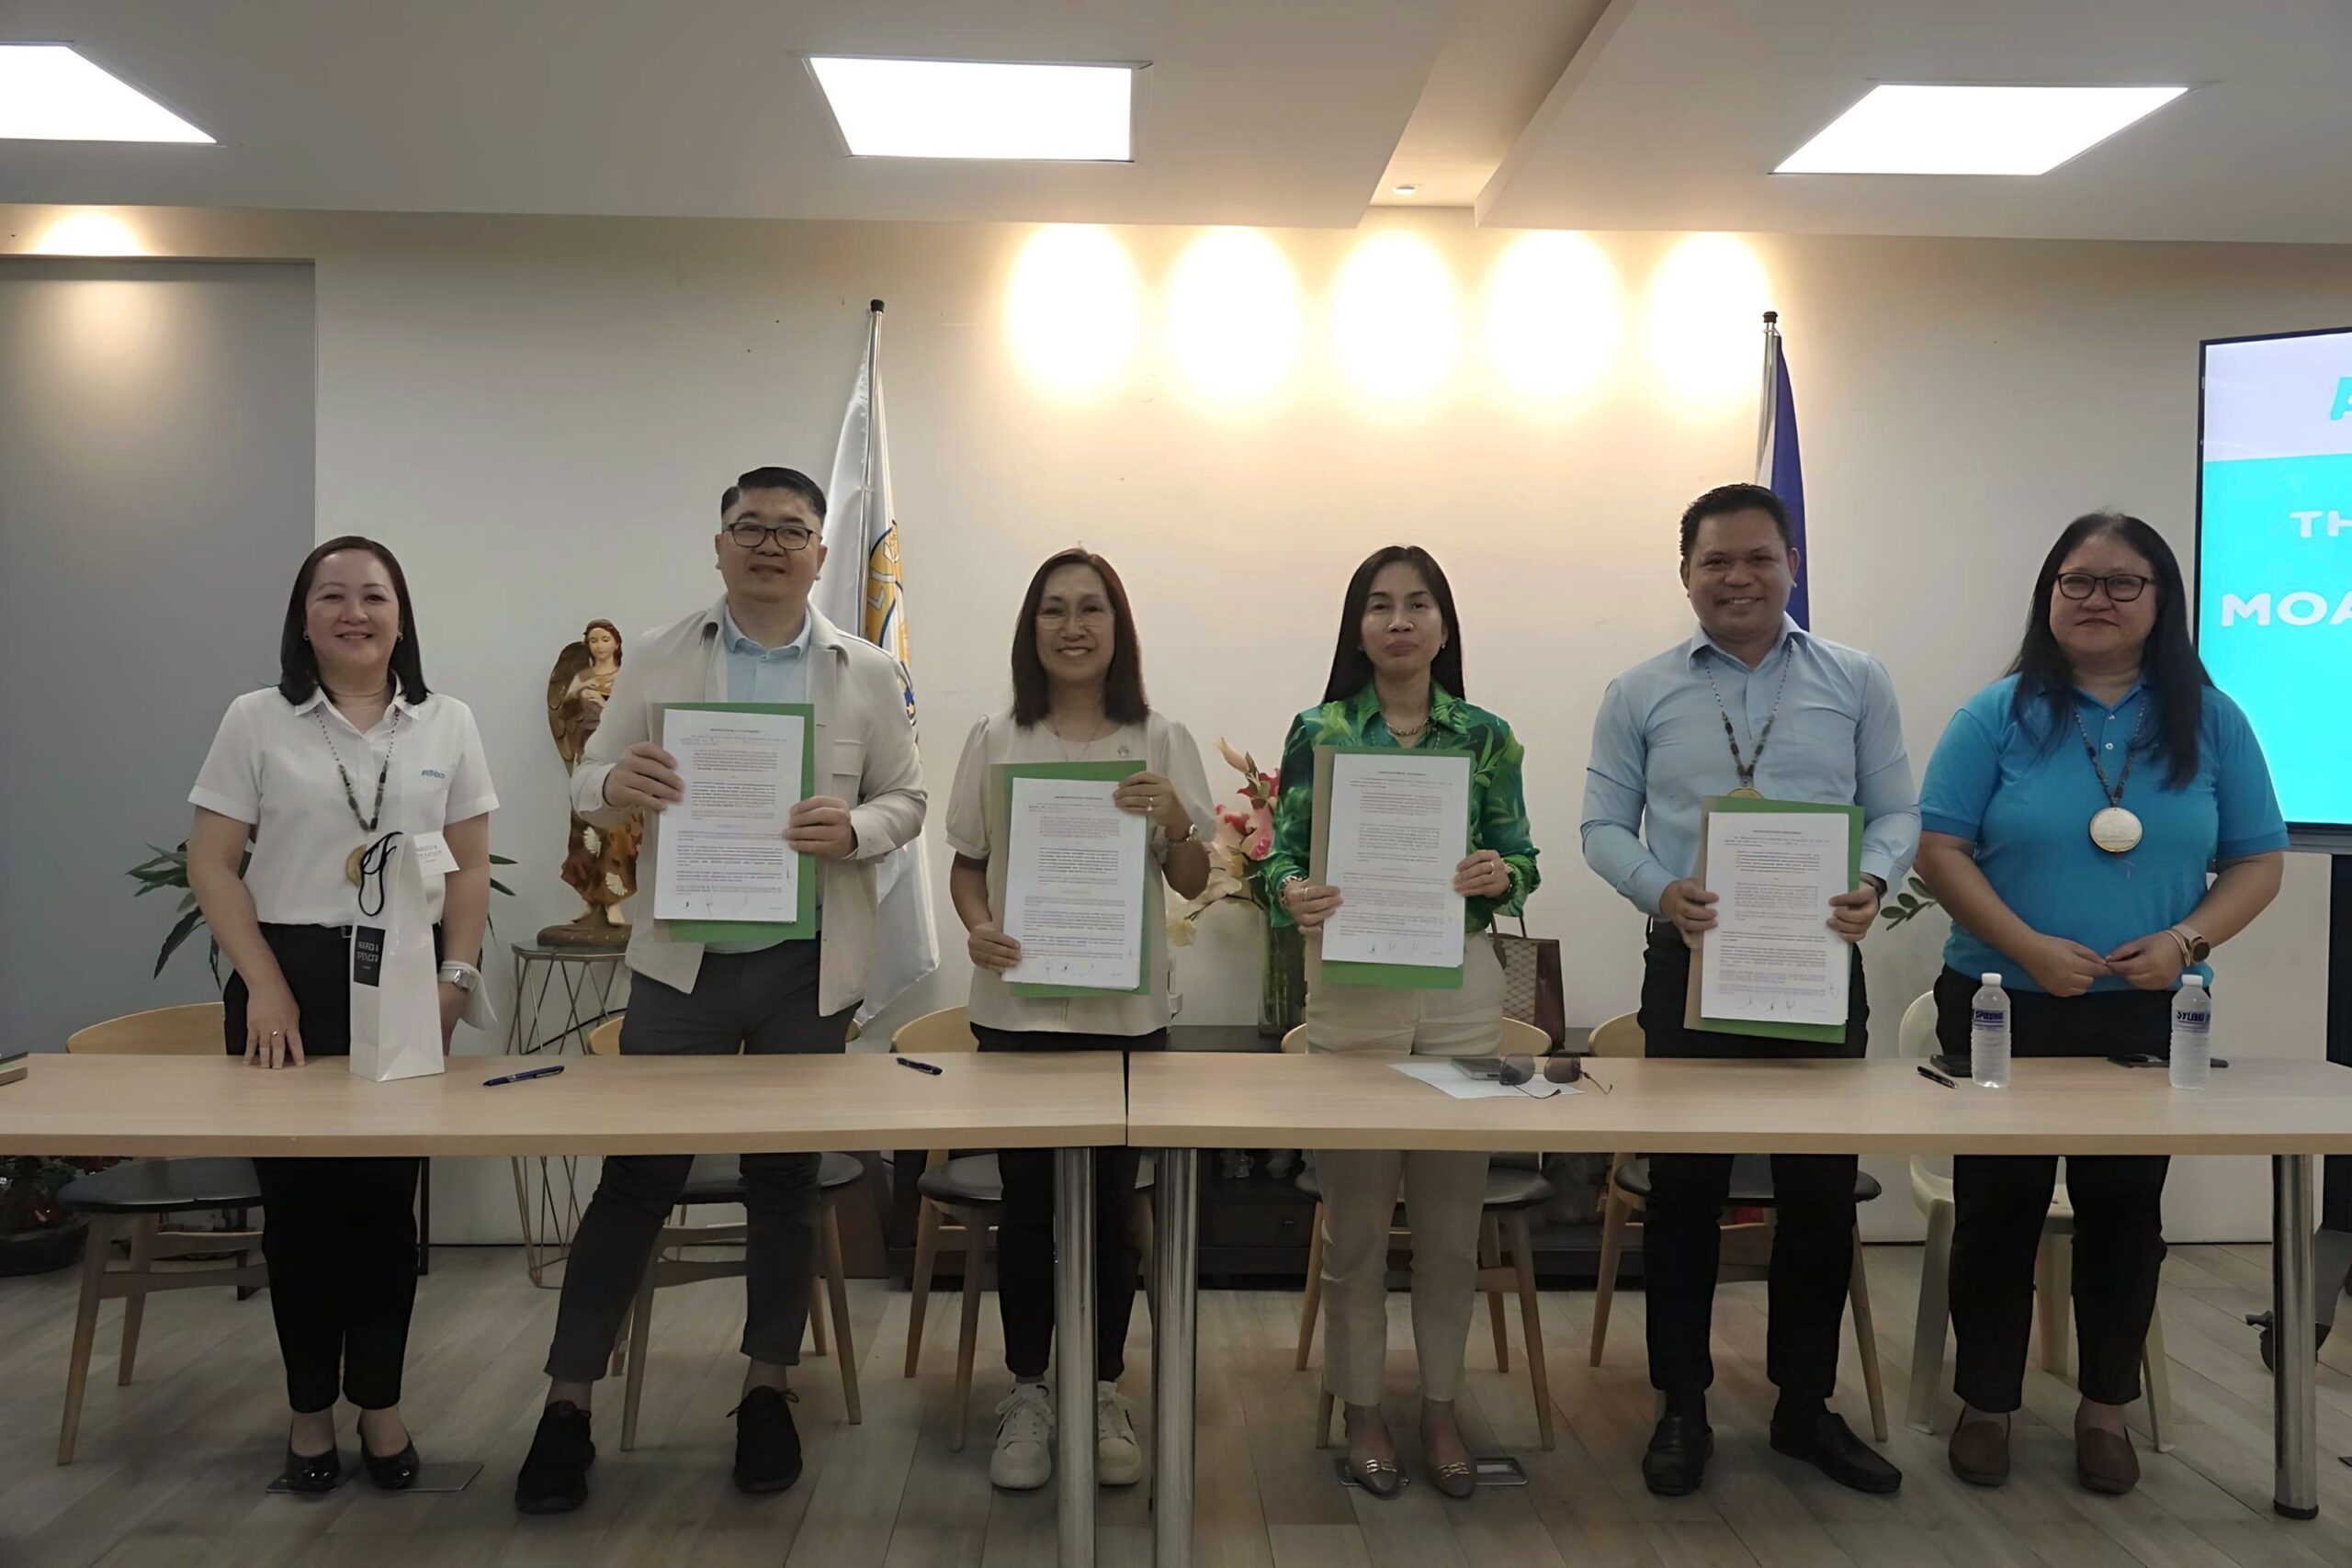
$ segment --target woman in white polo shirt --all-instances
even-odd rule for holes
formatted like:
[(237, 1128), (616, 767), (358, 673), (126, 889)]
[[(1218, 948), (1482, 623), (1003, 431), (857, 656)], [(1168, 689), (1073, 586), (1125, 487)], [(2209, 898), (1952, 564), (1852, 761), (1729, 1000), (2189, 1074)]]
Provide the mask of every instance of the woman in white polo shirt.
[[(425, 688), (406, 579), (390, 550), (371, 540), (345, 536), (319, 546), (300, 567), (282, 628), (279, 682), (232, 703), (189, 798), (196, 808), (188, 846), (189, 882), (215, 940), (236, 969), (224, 993), (226, 1049), (253, 1067), (270, 1070), (350, 1052), (346, 932), (359, 917), (359, 853), (387, 832), (443, 831), (461, 870), (424, 881), (441, 953), (440, 1005), (444, 1050), (474, 987), (489, 897), (489, 815), (497, 804), (473, 716), (464, 703)], [(397, 1405), (416, 1273), (415, 1158), (256, 1158), (265, 1211), (264, 1248), (292, 1415), (284, 1477), (297, 1491), (326, 1492), (342, 1479), (334, 1414), (339, 1390), (357, 1406), (362, 1461), (375, 1484), (394, 1491), (413, 1484), (420, 1462)]]
[[(1205, 887), (1210, 865), (1200, 826), (1213, 819), (1198, 751), (1185, 726), (1150, 709), (1145, 694), (1138, 642), (1123, 582), (1106, 560), (1079, 548), (1054, 555), (1033, 575), (1015, 625), (1012, 653), (1013, 707), (975, 725), (957, 767), (947, 819), (953, 902), (969, 931), (971, 1024), (982, 1050), (1162, 1050), (1170, 1020), (1163, 883), (1188, 899)], [(1006, 798), (1001, 764), (1114, 761), (1133, 764), (1114, 795), (1119, 807), (1149, 819), (1148, 847), (1161, 875), (1146, 879), (1146, 988), (1133, 993), (1056, 998), (1014, 996), (1002, 975), (1018, 962), (1021, 948), (1001, 927), (1006, 890)], [(1052, 1402), (1045, 1380), (1055, 1329), (1052, 1151), (1001, 1150), (1004, 1201), (999, 1228), (999, 1297), (1013, 1392), (1001, 1405), (990, 1479), (1004, 1488), (1039, 1488), (1051, 1478)], [(1143, 1470), (1130, 1410), (1117, 1390), (1139, 1264), (1132, 1224), (1137, 1149), (1096, 1149), (1097, 1478), (1103, 1484), (1132, 1484)]]

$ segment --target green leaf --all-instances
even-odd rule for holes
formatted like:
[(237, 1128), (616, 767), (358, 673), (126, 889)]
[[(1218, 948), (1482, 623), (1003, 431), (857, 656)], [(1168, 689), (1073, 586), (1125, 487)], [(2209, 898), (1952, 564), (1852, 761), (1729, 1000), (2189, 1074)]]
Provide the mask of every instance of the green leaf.
[(203, 920), (201, 910), (191, 910), (184, 914), (164, 940), (154, 967), (153, 976), (158, 976), (171, 956)]
[(497, 854), (493, 852), (490, 857), (491, 863), (496, 865), (511, 865), (518, 863), (514, 859)]
[(191, 891), (184, 896), (178, 907), (179, 910), (183, 913), (197, 907), (197, 897)]
[(512, 890), (493, 877), (489, 884), (493, 892), (513, 896)]
[(1906, 886), (1910, 890), (1925, 898), (1932, 899), (1934, 896), (1930, 888), (1917, 874), (1906, 878)]

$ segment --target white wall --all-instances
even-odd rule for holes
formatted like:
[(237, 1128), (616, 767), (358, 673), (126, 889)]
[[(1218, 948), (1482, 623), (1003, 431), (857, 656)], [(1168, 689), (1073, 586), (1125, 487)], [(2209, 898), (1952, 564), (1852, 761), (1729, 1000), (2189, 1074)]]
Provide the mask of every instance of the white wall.
[[(1131, 369), (1098, 396), (1070, 398), (1034, 386), (1008, 347), (1001, 301), (1025, 228), (359, 218), (125, 211), (153, 247), (182, 254), (314, 256), (319, 315), (318, 533), (368, 532), (395, 545), (417, 590), (428, 672), (481, 715), (503, 800), (494, 841), (525, 862), (499, 926), (519, 935), (571, 909), (554, 871), (563, 824), (560, 770), (541, 721), (547, 665), (589, 615), (645, 628), (709, 600), (716, 495), (737, 470), (773, 460), (827, 473), (869, 296), (887, 298), (885, 356), (918, 686), (936, 798), (970, 721), (999, 704), (1016, 597), (1041, 556), (1080, 539), (1118, 563), (1135, 596), (1153, 699), (1196, 732), (1273, 754), (1288, 716), (1319, 694), (1346, 572), (1374, 546), (1410, 538), (1439, 552), (1460, 597), (1470, 694), (1520, 728), (1544, 878), (1531, 923), (1566, 941), (1570, 1018), (1591, 1022), (1634, 1006), (1639, 983), (1639, 919), (1581, 866), (1576, 837), (1589, 720), (1609, 677), (1689, 630), (1674, 574), (1674, 518), (1689, 497), (1752, 463), (1756, 302), (1781, 310), (1803, 418), (1818, 631), (1882, 654), (1902, 692), (1916, 766), (1961, 698), (1996, 674), (2016, 641), (2032, 571), (2060, 525), (2086, 508), (2114, 503), (2149, 518), (2186, 556), (2191, 548), (2198, 339), (2338, 322), (2352, 306), (2352, 249), (1747, 238), (1764, 278), (1721, 288), (1722, 395), (1677, 392), (1650, 355), (1648, 280), (1674, 236), (1597, 235), (1625, 291), (1622, 338), (1598, 389), (1561, 405), (1516, 400), (1484, 363), (1477, 310), (1487, 268), (1514, 236), (1413, 217), (1463, 290), (1463, 358), (1440, 390), (1405, 408), (1369, 406), (1336, 368), (1320, 306), (1357, 233), (1276, 232), (1298, 276), (1310, 323), (1290, 390), (1271, 408), (1217, 410), (1177, 383), (1159, 347), (1159, 287), (1193, 231), (1122, 231), (1144, 291), (1144, 321)], [(2324, 866), (2298, 858), (2278, 907), (2222, 959), (2224, 1032), (2232, 1055), (2319, 1055), (2324, 1001)], [(2258, 1161), (2183, 1161), (2168, 1200), (2176, 1239), (2267, 1236), (2268, 1203)], [(1254, 950), (1238, 914), (1179, 967), (1188, 1019), (1241, 1020), (1255, 1005)], [(1939, 920), (1871, 942), (1877, 1048), (1935, 970)], [(954, 943), (942, 975), (894, 1016), (960, 998), (967, 968)], [(1899, 1179), (1868, 1222), (1878, 1234), (1917, 1234)], [(31, 245), (54, 211), (0, 209), (6, 244)], [(499, 1172), (469, 1219), (445, 1207), (446, 1228), (497, 1224)], [(934, 821), (943, 932), (956, 932)]]

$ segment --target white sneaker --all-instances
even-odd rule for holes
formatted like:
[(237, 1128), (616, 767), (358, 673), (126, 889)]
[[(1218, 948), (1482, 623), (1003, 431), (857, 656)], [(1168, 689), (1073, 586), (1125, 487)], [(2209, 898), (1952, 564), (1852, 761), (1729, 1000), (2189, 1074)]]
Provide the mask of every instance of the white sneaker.
[(1000, 1421), (989, 1467), (990, 1482), (997, 1487), (1018, 1491), (1044, 1487), (1051, 1478), (1054, 1413), (1050, 1392), (1044, 1382), (1017, 1382), (1011, 1393), (994, 1408)]
[(1096, 1407), (1097, 1482), (1102, 1485), (1130, 1485), (1140, 1480), (1143, 1472), (1143, 1461), (1135, 1430), (1130, 1404), (1114, 1382), (1098, 1382)]

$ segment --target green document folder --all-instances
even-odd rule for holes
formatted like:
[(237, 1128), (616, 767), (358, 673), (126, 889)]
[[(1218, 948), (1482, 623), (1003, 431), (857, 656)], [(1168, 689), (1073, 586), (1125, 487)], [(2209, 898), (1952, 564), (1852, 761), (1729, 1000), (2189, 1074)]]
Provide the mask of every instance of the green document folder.
[[(1472, 753), (1456, 749), (1421, 748), (1408, 750), (1392, 746), (1330, 745), (1316, 747), (1310, 849), (1310, 878), (1318, 884), (1328, 884), (1329, 808), (1335, 757), (1345, 754), (1361, 754), (1460, 757), (1465, 769), (1473, 766)], [(1460, 989), (1464, 981), (1464, 968), (1318, 959), (1309, 976), (1335, 984), (1412, 989)]]
[[(676, 919), (659, 922), (673, 941), (703, 943), (771, 942), (787, 940), (806, 940), (817, 935), (818, 872), (812, 856), (801, 854), (797, 876), (798, 913), (791, 922)], [(804, 800), (814, 794), (816, 740), (813, 706), (807, 704), (738, 704), (702, 702), (659, 704), (658, 716), (679, 710), (780, 715), (801, 717), (804, 725), (799, 795)]]
[[(1739, 815), (1821, 814), (1844, 816), (1848, 822), (1848, 888), (1860, 884), (1863, 812), (1858, 806), (1764, 799), (1724, 795), (1703, 799), (1699, 834), (1699, 862), (1695, 875), (1704, 886), (1709, 818), (1716, 813)], [(1819, 1024), (1707, 1018), (1700, 1014), (1702, 949), (1693, 949), (1686, 1006), (1685, 1027), (1712, 1032), (1755, 1035), (1759, 1037), (1841, 1044), (1847, 1040), (1847, 1023)]]
[[(1111, 759), (1100, 761), (999, 764), (996, 768), (999, 798), (994, 807), (996, 840), (1001, 853), (1010, 854), (1011, 829), (1010, 817), (1014, 781), (1022, 779), (1076, 780), (1116, 784), (1145, 769), (1145, 763), (1134, 759)], [(1008, 982), (1008, 991), (1017, 998), (1077, 998), (1143, 994), (1149, 990), (1150, 966), (1165, 938), (1164, 931), (1155, 931), (1148, 918), (1148, 878), (1154, 871), (1147, 864), (1145, 885), (1138, 894), (1144, 902), (1143, 939), (1135, 985), (1116, 987)]]

